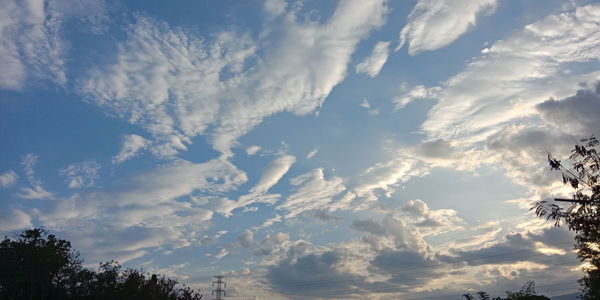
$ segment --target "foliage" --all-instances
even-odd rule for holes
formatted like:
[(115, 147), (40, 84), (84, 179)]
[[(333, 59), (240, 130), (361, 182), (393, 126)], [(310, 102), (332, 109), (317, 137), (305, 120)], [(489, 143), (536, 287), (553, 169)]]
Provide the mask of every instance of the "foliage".
[(573, 196), (573, 202), (569, 207), (565, 208), (542, 201), (538, 202), (533, 208), (538, 216), (554, 220), (557, 227), (562, 223), (566, 224), (569, 230), (575, 231), (575, 242), (574, 247), (580, 260), (590, 266), (584, 269), (586, 275), (579, 281), (582, 286), (583, 299), (600, 299), (600, 193), (600, 157), (597, 149), (600, 143), (593, 135), (591, 138), (582, 140), (576, 144), (569, 159), (570, 166), (566, 166), (560, 161), (548, 154), (548, 159), (551, 169), (562, 172), (563, 183), (569, 185), (574, 189)]
[[(548, 300), (550, 299), (542, 295), (537, 295), (534, 281), (529, 281), (524, 284), (522, 288), (517, 292), (506, 291), (506, 298), (497, 297), (492, 299), (487, 292), (481, 291), (477, 292), (476, 294), (479, 300)], [(477, 300), (471, 293), (467, 293), (462, 295), (466, 300)]]
[(177, 300), (198, 300), (203, 297), (199, 292), (188, 287), (177, 287), (177, 281), (156, 274), (151, 275), (140, 270), (132, 269), (121, 270), (121, 266), (113, 261), (102, 263), (97, 271), (83, 268), (79, 253), (71, 248), (70, 242), (59, 239), (42, 229), (31, 229), (22, 233), (14, 240), (6, 238), (0, 242), (0, 298), (9, 300), (16, 299), (84, 299), (89, 300), (104, 299)]

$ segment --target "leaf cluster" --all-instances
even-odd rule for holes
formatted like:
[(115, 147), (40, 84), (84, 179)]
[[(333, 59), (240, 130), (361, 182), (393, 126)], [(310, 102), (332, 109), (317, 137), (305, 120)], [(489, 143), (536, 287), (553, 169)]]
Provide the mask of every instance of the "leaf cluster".
[[(521, 289), (517, 292), (506, 291), (506, 298), (498, 297), (492, 298), (488, 293), (484, 291), (480, 291), (476, 293), (478, 300), (548, 300), (550, 299), (542, 295), (537, 295), (534, 281), (528, 281), (523, 285)], [(467, 300), (477, 300), (471, 293), (466, 293), (461, 296)]]
[(146, 273), (142, 270), (130, 269), (123, 269), (116, 261), (101, 263), (98, 270), (90, 270), (82, 267), (82, 261), (78, 252), (72, 249), (69, 241), (59, 239), (42, 229), (25, 230), (13, 240), (6, 237), (0, 243), (0, 299), (45, 299), (49, 300), (56, 299), (90, 300), (103, 299), (178, 300), (198, 300), (203, 297), (198, 291), (185, 286), (181, 287), (177, 286), (177, 281), (160, 275)]
[(585, 269), (586, 275), (580, 282), (583, 288), (584, 299), (600, 299), (600, 184), (599, 180), (600, 174), (600, 157), (598, 153), (599, 142), (597, 138), (593, 137), (584, 139), (575, 145), (571, 152), (568, 166), (548, 153), (548, 161), (551, 169), (561, 172), (563, 183), (573, 188), (572, 203), (569, 207), (563, 207), (543, 201), (537, 202), (533, 208), (537, 216), (555, 221), (555, 227), (565, 223), (567, 228), (575, 232), (575, 242), (574, 247), (580, 260), (589, 264), (590, 268)]

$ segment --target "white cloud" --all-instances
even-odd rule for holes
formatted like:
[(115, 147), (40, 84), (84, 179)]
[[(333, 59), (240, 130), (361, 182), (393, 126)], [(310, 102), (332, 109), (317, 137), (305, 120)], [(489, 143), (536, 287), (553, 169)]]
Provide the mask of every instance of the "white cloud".
[(59, 174), (65, 177), (68, 188), (76, 188), (89, 187), (94, 186), (99, 177), (98, 173), (101, 167), (99, 164), (94, 161), (87, 161), (77, 164), (72, 164), (60, 170), (59, 169)]
[(23, 155), (21, 162), (27, 179), (30, 185), (30, 187), (21, 188), (21, 193), (18, 193), (17, 196), (26, 199), (46, 199), (53, 198), (53, 194), (45, 189), (42, 185), (42, 182), (35, 177), (35, 173), (34, 168), (38, 160), (38, 156), (29, 152), (28, 154)]
[(306, 157), (306, 159), (310, 159), (314, 157), (318, 152), (318, 148), (315, 148), (309, 152)]
[(215, 159), (202, 163), (194, 163), (182, 160), (178, 160), (157, 169), (151, 172), (144, 173), (133, 177), (130, 184), (131, 188), (126, 188), (118, 191), (114, 196), (116, 196), (116, 204), (123, 206), (136, 203), (155, 204), (165, 202), (183, 196), (192, 194), (195, 190), (209, 193), (221, 193), (232, 189), (243, 183), (247, 180), (245, 173), (238, 169), (229, 162), (223, 159)]
[(227, 230), (222, 230), (211, 236), (206, 235), (199, 241), (200, 245), (207, 245), (215, 243), (219, 240), (219, 238), (228, 232)]
[(102, 0), (87, 1), (83, 3), (79, 1), (53, 0), (2, 0), (0, 7), (0, 41), (0, 67), (3, 71), (0, 75), (0, 89), (20, 90), (30, 79), (39, 79), (48, 80), (63, 86), (67, 80), (64, 56), (68, 46), (62, 38), (62, 24), (69, 18), (86, 19), (84, 23), (92, 28), (99, 28), (104, 20), (104, 4)]
[(328, 180), (325, 177), (323, 169), (318, 168), (299, 176), (291, 179), (290, 183), (296, 187), (295, 191), (286, 198), (284, 202), (277, 206), (277, 210), (287, 210), (286, 219), (292, 218), (303, 212), (325, 207), (333, 201), (333, 197), (345, 190), (342, 179), (338, 177), (334, 177)]
[(408, 42), (408, 53), (413, 55), (422, 51), (435, 50), (447, 46), (457, 39), (475, 25), (477, 18), (483, 15), (493, 13), (497, 4), (497, 0), (487, 0), (465, 1), (460, 2), (445, 0), (419, 0), (408, 17), (408, 23), (403, 28), (400, 33), (400, 41), (396, 51)]
[[(47, 207), (35, 209), (33, 214), (41, 224), (49, 228), (68, 228), (64, 232), (66, 236), (80, 242), (77, 248), (91, 256), (93, 261), (110, 257), (123, 261), (146, 255), (149, 250), (161, 247), (165, 250), (204, 244), (205, 240), (202, 234), (207, 230), (215, 213), (229, 214), (228, 207), (233, 205), (221, 195), (237, 188), (247, 180), (246, 174), (224, 159), (215, 159), (201, 163), (197, 163), (181, 160), (172, 161), (154, 170), (141, 173), (123, 181), (121, 185), (102, 191), (94, 191), (73, 195), (68, 198), (59, 198), (49, 202)], [(215, 235), (215, 240), (221, 235)]]
[(425, 99), (432, 98), (436, 97), (441, 89), (440, 87), (436, 87), (428, 88), (422, 85), (418, 85), (408, 91), (404, 92), (401, 96), (395, 98), (393, 102), (396, 104), (395, 109), (398, 110), (403, 108), (409, 103), (417, 99)]
[(0, 231), (5, 233), (9, 231), (18, 230), (23, 230), (32, 227), (31, 218), (28, 214), (19, 209), (13, 209), (10, 211), (0, 211)]
[(11, 169), (7, 171), (0, 174), (0, 188), (7, 188), (12, 186), (16, 183), (18, 179), (18, 175), (13, 171)]
[(63, 57), (64, 46), (59, 31), (62, 21), (60, 12), (56, 11), (56, 3), (52, 1), (34, 0), (20, 1), (4, 0), (0, 9), (0, 37), (3, 42), (0, 46), (0, 65), (3, 70), (0, 80), (0, 88), (11, 89), (21, 89), (29, 75), (51, 80), (62, 86), (66, 81)]
[(372, 116), (374, 115), (378, 115), (379, 114), (379, 110), (377, 109), (373, 109), (372, 110), (371, 105), (367, 99), (363, 99), (363, 100), (360, 105), (362, 107), (368, 110), (368, 114)]
[(267, 228), (271, 226), (276, 223), (281, 222), (282, 219), (280, 215), (276, 215), (275, 217), (265, 220), (262, 225), (252, 228), (253, 230), (257, 230), (263, 228)]
[(410, 200), (400, 208), (401, 211), (407, 213), (408, 218), (420, 232), (424, 236), (441, 234), (450, 231), (462, 228), (458, 225), (465, 222), (458, 216), (456, 211), (451, 209), (442, 209), (434, 210), (429, 208), (428, 204), (419, 199), (415, 200)]
[(39, 182), (35, 177), (35, 173), (34, 168), (37, 163), (38, 159), (38, 156), (32, 153), (28, 153), (28, 154), (23, 155), (21, 161), (21, 165), (23, 166), (26, 177), (30, 184), (35, 185), (35, 184), (39, 184)]
[(388, 161), (377, 163), (366, 170), (359, 176), (358, 181), (353, 190), (358, 197), (368, 197), (376, 190), (382, 190), (388, 193), (394, 192), (394, 187), (397, 183), (406, 181), (415, 176), (422, 176), (428, 173), (428, 171), (420, 166), (416, 160), (408, 158), (401, 155), (399, 155)]
[(266, 235), (263, 241), (263, 243), (265, 243), (275, 245), (279, 245), (289, 240), (289, 235), (285, 233), (279, 232), (278, 232), (274, 234), (273, 235), (269, 234)]
[(284, 0), (265, 0), (264, 3), (264, 10), (273, 15), (280, 15), (285, 12), (285, 10), (287, 6), (287, 2)]
[(451, 78), (444, 84), (437, 98), (438, 102), (430, 111), (427, 119), (422, 126), (427, 135), (434, 138), (456, 138), (468, 143), (480, 141), (497, 131), (505, 128), (507, 123), (537, 115), (535, 105), (552, 97), (562, 98), (574, 92), (574, 88), (578, 82), (596, 80), (600, 73), (578, 74), (561, 72), (569, 62), (592, 62), (600, 59), (600, 29), (598, 21), (600, 17), (600, 5), (591, 5), (577, 8), (575, 12), (571, 12), (549, 16), (492, 45), (489, 53), (469, 63), (465, 70)]
[(254, 234), (251, 230), (247, 229), (246, 229), (243, 234), (238, 237), (238, 242), (239, 242), (241, 246), (248, 248), (254, 245)]
[[(167, 24), (154, 21), (146, 17), (138, 16), (136, 22), (127, 29), (128, 39), (119, 45), (116, 64), (105, 67), (99, 67), (91, 70), (87, 79), (81, 87), (81, 91), (86, 94), (92, 102), (132, 123), (141, 125), (160, 142), (153, 150), (160, 156), (169, 156), (186, 149), (185, 143), (190, 143), (190, 138), (202, 133), (209, 124), (216, 122), (217, 113), (221, 108), (220, 99), (225, 91), (238, 84), (240, 68), (247, 57), (255, 52), (253, 43), (243, 36), (239, 37), (227, 32), (221, 33), (211, 44), (192, 34), (181, 29), (170, 29)], [(221, 80), (223, 72), (231, 73), (231, 77)]]
[(218, 252), (218, 253), (214, 255), (214, 257), (220, 260), (221, 259), (229, 254), (229, 250), (228, 250), (224, 248), (222, 249)]
[(365, 73), (371, 77), (376, 77), (380, 72), (383, 66), (388, 59), (389, 51), (389, 46), (391, 42), (386, 42), (382, 41), (377, 43), (374, 47), (370, 56), (368, 57), (360, 63), (356, 65), (356, 73)]
[(130, 134), (123, 137), (122, 142), (121, 149), (117, 155), (112, 159), (113, 164), (119, 164), (124, 162), (132, 158), (141, 150), (145, 149), (150, 143), (148, 140), (141, 136), (133, 134)]
[(252, 145), (252, 146), (247, 147), (245, 151), (248, 156), (252, 156), (258, 153), (262, 148), (262, 147), (256, 145)]
[(351, 223), (351, 228), (358, 231), (363, 232), (369, 233), (375, 235), (383, 235), (386, 233), (386, 229), (381, 225), (377, 222), (374, 221), (370, 219), (365, 219), (367, 220), (354, 220), (352, 224)]
[(20, 193), (17, 194), (18, 197), (25, 199), (48, 199), (54, 197), (53, 193), (50, 192), (46, 190), (41, 186), (34, 186), (30, 187), (26, 187), (22, 188), (21, 189)]
[[(165, 24), (139, 16), (137, 22), (128, 29), (128, 40), (118, 45), (116, 64), (92, 70), (80, 90), (94, 103), (134, 124), (141, 125), (159, 141), (153, 149), (158, 155), (169, 156), (186, 149), (185, 145), (191, 143), (191, 138), (200, 134), (207, 134), (214, 148), (228, 156), (232, 154), (230, 149), (237, 144), (237, 138), (249, 131), (266, 117), (286, 110), (300, 115), (309, 113), (321, 105), (333, 87), (344, 79), (351, 56), (360, 40), (366, 37), (370, 30), (383, 24), (387, 9), (382, 1), (341, 1), (330, 19), (322, 24), (298, 22), (297, 11), (293, 11), (274, 21), (279, 23), (270, 25), (278, 32), (265, 31), (264, 35), (275, 38), (264, 51), (264, 57), (256, 57), (256, 45), (246, 37), (227, 32), (222, 33), (213, 41), (204, 41), (188, 31), (170, 28)], [(244, 64), (248, 58), (257, 58), (258, 65), (246, 70)]]
[(567, 133), (576, 134), (580, 136), (588, 136), (600, 134), (600, 121), (597, 117), (600, 112), (600, 80), (595, 85), (587, 89), (579, 89), (575, 95), (559, 100), (551, 99), (537, 105), (536, 108), (545, 122), (553, 125), (559, 130)]
[(275, 159), (268, 164), (263, 170), (260, 178), (258, 183), (251, 189), (251, 193), (265, 193), (273, 186), (278, 183), (281, 178), (287, 173), (291, 166), (295, 163), (296, 159), (294, 156), (288, 155), (284, 155)]

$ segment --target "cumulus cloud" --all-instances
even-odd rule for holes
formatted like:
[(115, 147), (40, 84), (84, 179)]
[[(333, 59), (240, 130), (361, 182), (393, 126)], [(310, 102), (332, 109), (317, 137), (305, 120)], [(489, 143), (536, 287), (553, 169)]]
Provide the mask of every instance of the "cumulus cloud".
[(458, 224), (465, 222), (458, 216), (456, 211), (451, 209), (443, 209), (433, 210), (429, 208), (428, 204), (419, 199), (415, 200), (410, 200), (401, 207), (400, 210), (407, 213), (408, 217), (412, 220), (421, 233), (426, 236), (439, 234), (461, 228)]
[[(458, 261), (463, 262), (471, 266), (475, 266), (487, 264), (511, 264), (525, 261), (548, 266), (568, 264), (572, 267), (578, 266), (580, 262), (570, 250), (572, 247), (572, 234), (561, 228), (553, 227), (555, 228), (546, 229), (539, 233), (526, 232), (520, 233), (514, 233), (506, 235), (503, 240), (492, 245), (473, 250), (464, 251), (460, 250), (456, 251), (451, 251), (449, 256), (439, 256), (442, 260), (454, 263)], [(547, 251), (550, 249), (555, 249), (558, 251)]]
[(87, 161), (82, 163), (69, 165), (66, 167), (59, 170), (59, 174), (65, 177), (68, 188), (76, 188), (89, 187), (94, 186), (99, 177), (98, 173), (101, 167), (99, 164), (94, 161)]
[(268, 164), (263, 170), (259, 181), (251, 190), (252, 193), (264, 193), (268, 191), (271, 187), (278, 183), (281, 178), (287, 173), (291, 166), (295, 163), (296, 159), (294, 156), (288, 155), (284, 155), (275, 159)]
[(390, 42), (381, 41), (376, 44), (373, 49), (369, 57), (365, 58), (361, 63), (357, 64), (355, 68), (357, 73), (365, 73), (371, 77), (376, 77), (380, 72), (383, 66), (388, 59)]
[(475, 25), (478, 17), (484, 15), (493, 13), (497, 4), (497, 0), (488, 0), (464, 1), (458, 4), (454, 1), (442, 0), (419, 0), (408, 17), (407, 25), (404, 26), (400, 33), (400, 41), (396, 51), (408, 42), (408, 53), (413, 55), (423, 51), (434, 50), (447, 46), (453, 42)]
[(228, 232), (227, 230), (221, 230), (211, 236), (205, 235), (200, 241), (200, 245), (207, 245), (212, 244), (217, 242), (219, 238)]
[(12, 170), (8, 170), (0, 174), (0, 188), (7, 188), (12, 186), (16, 183), (18, 179), (18, 175)]
[(278, 232), (272, 235), (268, 233), (263, 242), (272, 244), (277, 245), (281, 244), (286, 241), (289, 240), (289, 235), (281, 232)]
[[(356, 283), (361, 283), (363, 279), (359, 275), (341, 270), (340, 265), (347, 259), (344, 252), (332, 250), (324, 253), (313, 253), (295, 258), (291, 257), (268, 269), (267, 278), (272, 288), (277, 292), (285, 294), (300, 295), (312, 297), (317, 297), (339, 295), (347, 295), (363, 291), (356, 287)], [(327, 284), (320, 284), (320, 281), (321, 281)], [(310, 289), (305, 287), (310, 285)]]
[[(333, 87), (344, 79), (351, 56), (357, 45), (372, 29), (382, 25), (387, 9), (384, 1), (341, 1), (330, 19), (322, 24), (298, 22), (297, 11), (291, 11), (281, 18), (274, 20), (276, 32), (264, 32), (273, 35), (274, 41), (263, 51), (266, 57), (255, 57), (257, 45), (246, 36), (224, 31), (212, 41), (204, 40), (185, 30), (175, 28), (139, 15), (137, 21), (127, 29), (127, 40), (118, 45), (117, 61), (114, 65), (92, 69), (79, 90), (93, 103), (118, 116), (143, 127), (158, 141), (152, 151), (161, 156), (170, 156), (186, 149), (192, 138), (200, 134), (206, 134), (215, 149), (229, 156), (237, 138), (246, 133), (266, 117), (279, 112), (287, 111), (301, 115), (309, 113), (321, 105)], [(257, 58), (258, 65), (246, 71), (243, 64), (250, 58)]]
[[(411, 226), (402, 221), (402, 216), (390, 214), (384, 218), (381, 224), (371, 220), (355, 220), (352, 226), (356, 230), (368, 233), (365, 237), (346, 242), (317, 247), (302, 242), (285, 244), (281, 252), (273, 253), (278, 262), (268, 266), (266, 277), (274, 291), (282, 293), (308, 297), (319, 295), (334, 295), (338, 297), (353, 298), (368, 293), (396, 293), (410, 291), (409, 284), (423, 284), (440, 277), (444, 269), (444, 264), (436, 259), (431, 248)], [(408, 265), (400, 263), (410, 261)], [(325, 281), (328, 284), (318, 284)], [(299, 288), (308, 286), (312, 288)]]
[(262, 148), (262, 147), (256, 145), (252, 145), (252, 146), (247, 147), (245, 151), (248, 156), (252, 156), (258, 153)]
[(342, 217), (336, 216), (330, 213), (328, 209), (329, 208), (319, 208), (321, 209), (317, 209), (305, 212), (304, 215), (312, 218), (318, 222), (322, 223), (331, 224), (336, 224), (337, 226), (338, 222), (342, 219)]
[(378, 223), (372, 220), (368, 219), (366, 220), (354, 220), (351, 225), (351, 228), (358, 231), (363, 232), (364, 232), (376, 235), (382, 235), (386, 233), (386, 229)]
[(237, 240), (241, 246), (248, 248), (254, 245), (254, 234), (251, 230), (247, 229), (246, 229), (243, 234), (239, 236)]
[(553, 125), (561, 131), (574, 134), (578, 134), (579, 136), (596, 135), (600, 132), (600, 121), (597, 117), (600, 112), (600, 81), (598, 81), (592, 87), (578, 90), (576, 94), (560, 100), (552, 99), (543, 102), (536, 105), (536, 108), (545, 122)]
[(131, 134), (123, 137), (121, 145), (121, 149), (118, 154), (114, 156), (112, 160), (113, 164), (119, 164), (124, 162), (132, 158), (140, 151), (146, 148), (150, 143), (148, 140), (141, 136), (133, 134)]
[[(469, 250), (462, 248), (433, 247), (426, 242), (415, 227), (404, 221), (405, 217), (400, 212), (386, 215), (381, 223), (367, 219), (354, 222), (353, 227), (367, 234), (360, 239), (317, 247), (304, 242), (288, 243), (276, 252), (270, 252), (277, 263), (267, 265), (266, 278), (274, 291), (281, 293), (307, 297), (330, 295), (347, 298), (359, 297), (365, 294), (396, 297), (400, 295), (423, 298), (436, 297), (466, 290), (481, 289), (493, 282), (513, 285), (522, 284), (523, 278), (536, 278), (536, 282), (559, 283), (578, 278), (580, 274), (576, 269), (579, 262), (574, 254), (568, 251), (572, 243), (572, 233), (560, 228), (548, 229), (538, 232), (509, 233), (503, 240), (481, 244)], [(549, 267), (560, 270), (560, 274), (548, 274)], [(447, 284), (452, 277), (452, 285)], [(415, 212), (424, 212), (421, 208)], [(315, 273), (318, 277), (308, 275)]]

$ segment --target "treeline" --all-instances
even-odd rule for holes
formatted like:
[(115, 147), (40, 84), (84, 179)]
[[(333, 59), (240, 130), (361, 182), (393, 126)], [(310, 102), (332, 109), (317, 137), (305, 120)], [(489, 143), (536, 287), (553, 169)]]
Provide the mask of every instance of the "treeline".
[(534, 281), (528, 281), (523, 286), (518, 292), (514, 292), (506, 291), (506, 298), (498, 297), (492, 298), (488, 293), (484, 291), (480, 291), (476, 293), (477, 298), (469, 293), (463, 294), (463, 298), (467, 300), (521, 300), (549, 300), (551, 299), (543, 295), (537, 295)]
[(185, 286), (179, 286), (177, 281), (161, 275), (151, 274), (135, 269), (124, 269), (116, 262), (112, 261), (100, 264), (99, 270), (92, 270), (82, 267), (83, 261), (77, 251), (72, 249), (69, 241), (59, 239), (42, 229), (31, 229), (19, 234), (14, 240), (6, 237), (0, 243), (0, 299), (12, 300), (21, 299), (39, 299), (43, 300), (64, 299), (80, 299), (93, 300), (97, 299), (170, 300), (198, 300), (202, 298), (199, 290), (195, 290)]

